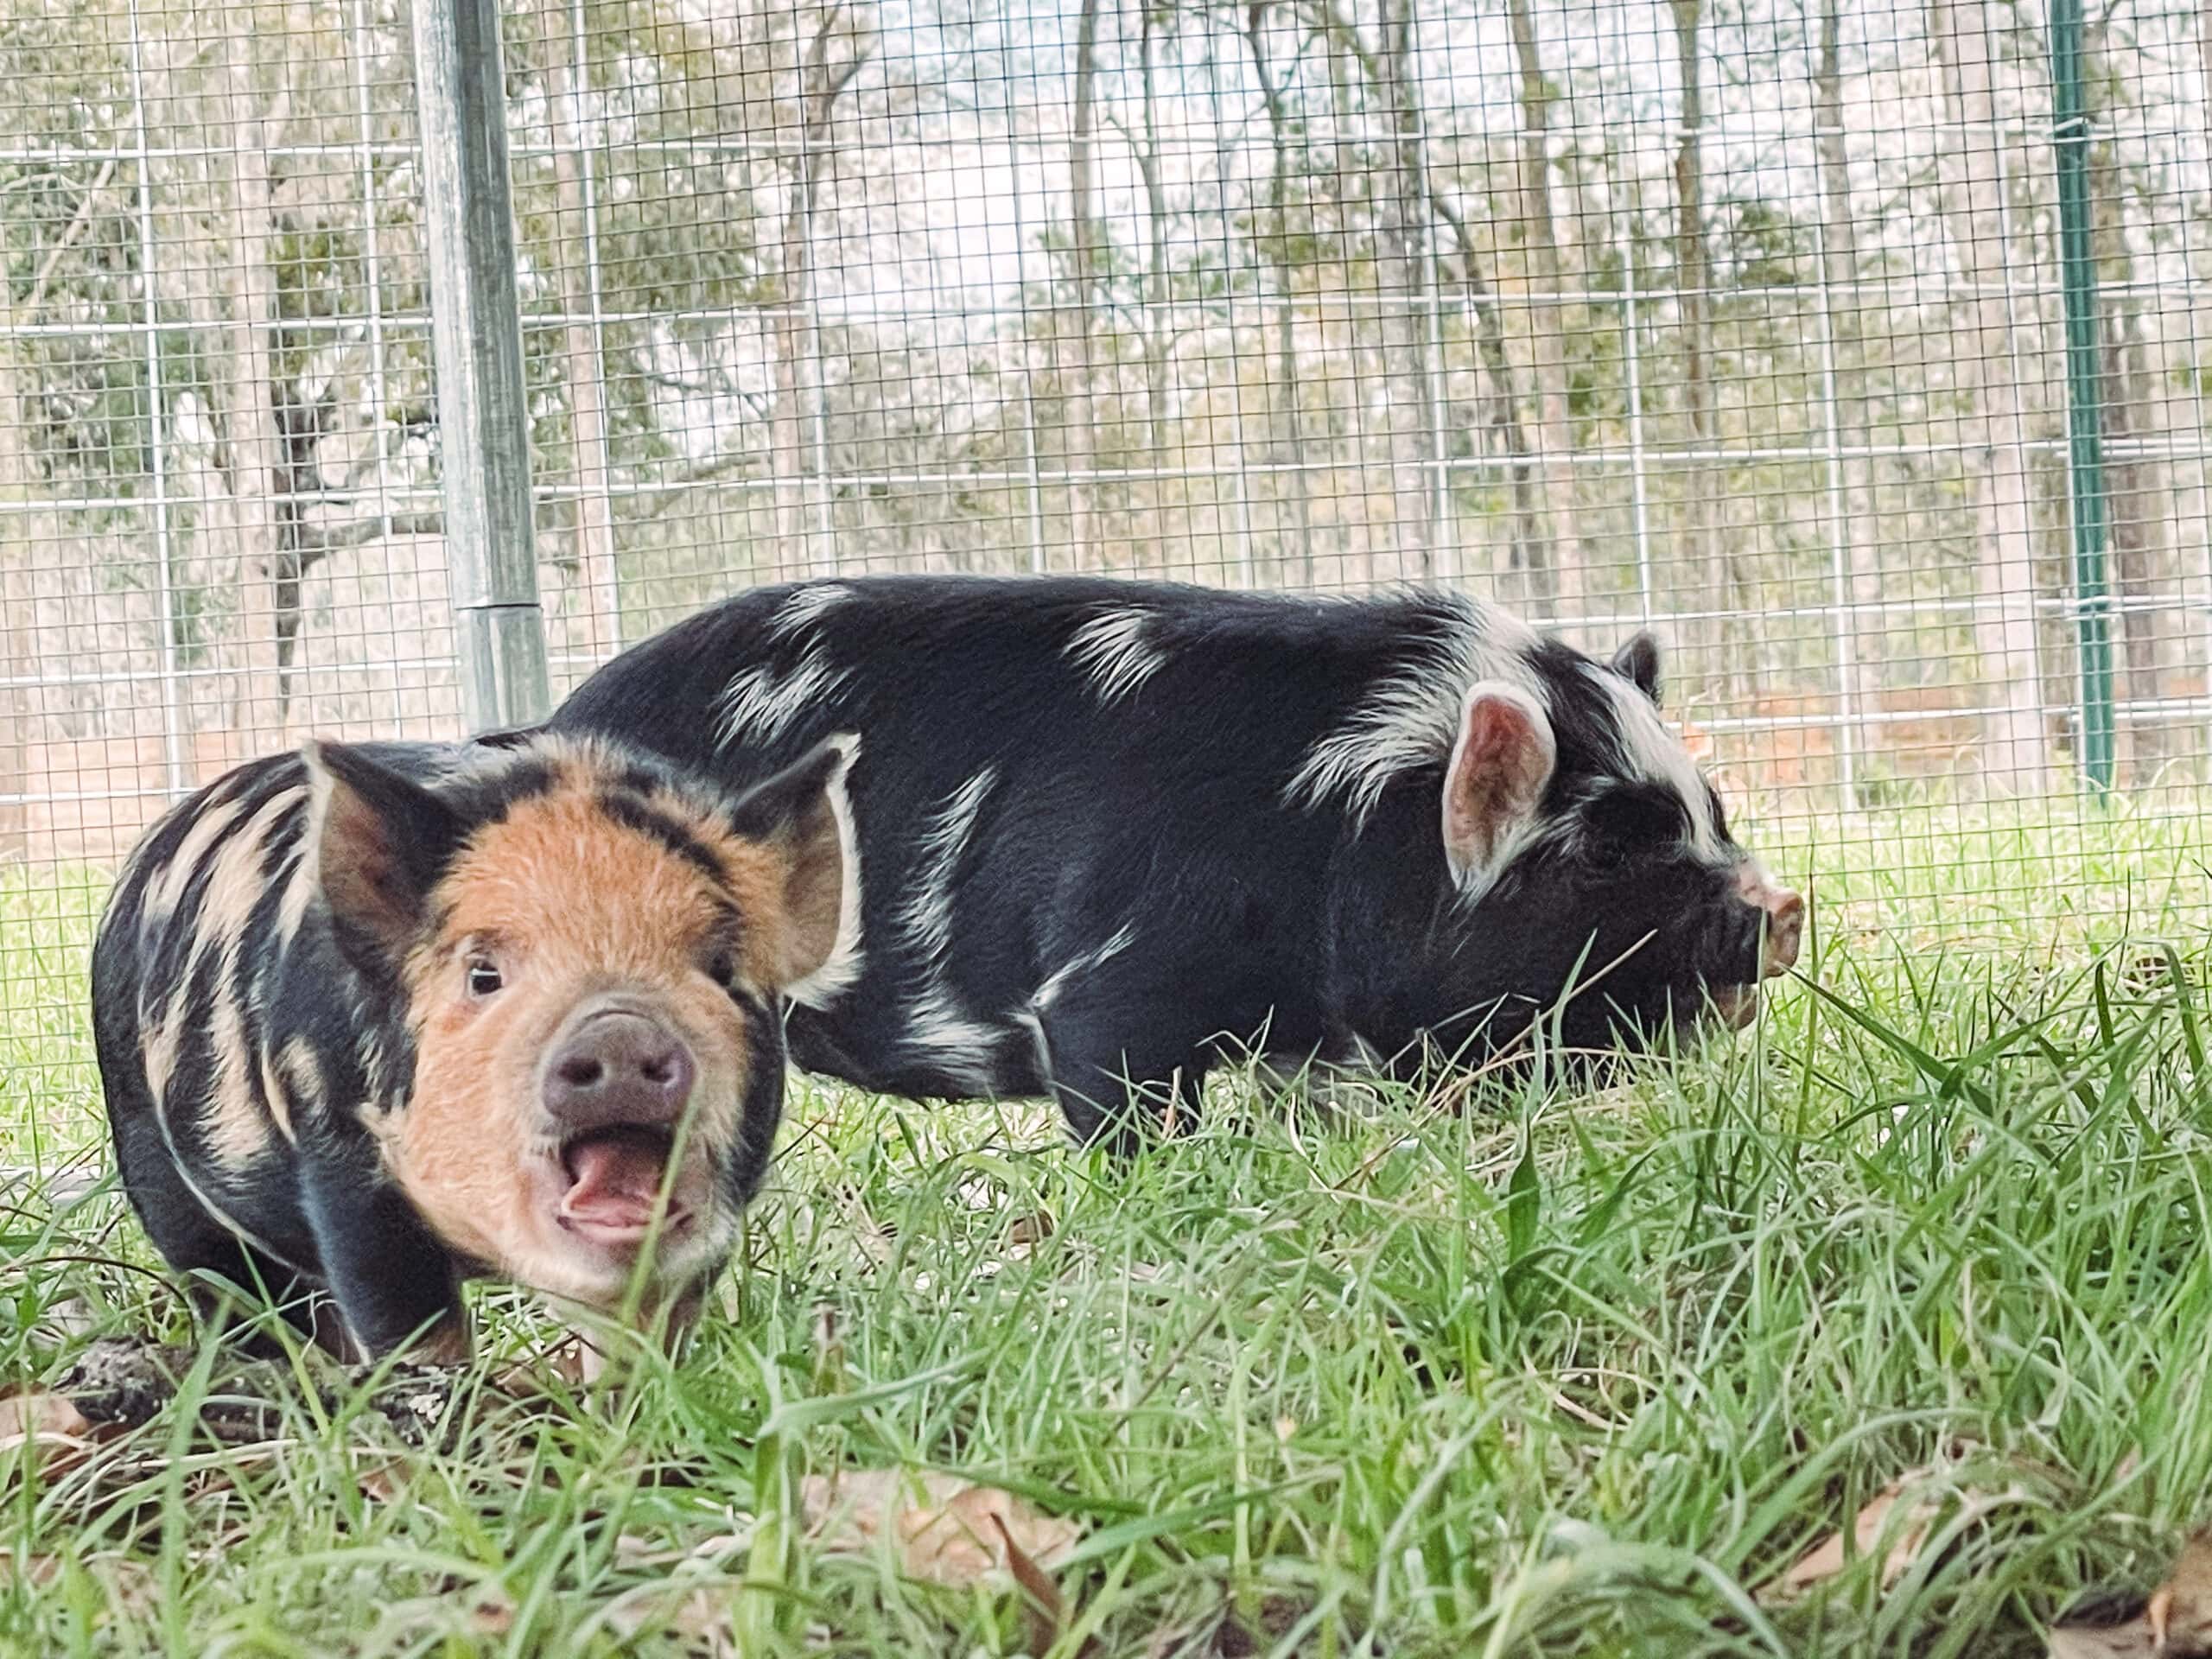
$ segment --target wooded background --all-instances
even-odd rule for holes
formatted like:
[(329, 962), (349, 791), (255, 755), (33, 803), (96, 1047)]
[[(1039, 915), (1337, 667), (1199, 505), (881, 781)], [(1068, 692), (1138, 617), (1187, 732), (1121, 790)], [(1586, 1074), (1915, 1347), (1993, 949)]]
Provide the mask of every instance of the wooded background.
[[(1014, 0), (551, 0), (509, 10), (505, 64), (544, 592), (557, 691), (609, 653), (717, 594), (796, 574), (867, 570), (1091, 570), (1341, 590), (1411, 579), (1463, 585), (1603, 649), (1647, 621), (1671, 640), (1670, 703), (1735, 792), (1769, 813), (1882, 814), (2081, 790), (2082, 599), (2111, 637), (2119, 783), (2139, 811), (2198, 813), (2212, 644), (2205, 379), (2212, 328), (2212, 6), (2112, 0), (2082, 22), (2083, 126), (2055, 122), (2052, 20), (2037, 0), (1071, 0), (1033, 11)], [(363, 736), (457, 734), (408, 16), (392, 0), (0, 0), (0, 859), (105, 863), (176, 793), (309, 730)], [(2069, 138), (2086, 161), (2085, 274), (2095, 289), (2069, 379), (2059, 168)], [(2107, 523), (2107, 594), (2084, 594), (2078, 524), (2088, 508)], [(2084, 495), (2084, 411), (2101, 459)]]

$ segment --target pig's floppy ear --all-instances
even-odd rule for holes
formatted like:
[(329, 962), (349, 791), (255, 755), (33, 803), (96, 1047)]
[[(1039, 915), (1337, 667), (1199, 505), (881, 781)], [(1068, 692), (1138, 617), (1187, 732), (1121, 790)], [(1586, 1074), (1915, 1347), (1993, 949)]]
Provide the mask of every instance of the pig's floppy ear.
[(317, 887), (329, 911), (340, 947), (357, 966), (372, 972), (389, 971), (416, 935), (429, 893), (465, 837), (465, 825), (451, 808), (423, 786), (375, 762), (353, 746), (310, 740), (302, 750), (310, 784), (309, 830), (305, 856), (312, 861)]
[(1556, 743), (1543, 708), (1529, 693), (1502, 682), (1486, 680), (1471, 687), (1465, 700), (1443, 790), (1441, 817), (1444, 849), (1453, 877), (1464, 889), (1486, 887), (1510, 861), (1535, 817), (1556, 765)]
[(846, 785), (847, 773), (859, 747), (856, 736), (842, 734), (827, 739), (787, 768), (762, 782), (740, 798), (729, 811), (732, 833), (772, 854), (779, 880), (780, 925), (773, 948), (772, 975), (776, 988), (797, 1001), (817, 1003), (836, 995), (858, 973), (861, 905), (857, 846)]

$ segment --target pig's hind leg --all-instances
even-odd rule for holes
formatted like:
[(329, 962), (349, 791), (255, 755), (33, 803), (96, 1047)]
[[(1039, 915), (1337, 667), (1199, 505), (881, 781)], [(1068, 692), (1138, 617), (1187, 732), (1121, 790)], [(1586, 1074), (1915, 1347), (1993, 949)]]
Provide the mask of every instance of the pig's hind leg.
[(252, 1331), (261, 1307), (274, 1307), (305, 1338), (315, 1338), (312, 1281), (245, 1239), (214, 1211), (179, 1168), (161, 1130), (154, 1103), (134, 1071), (111, 1062), (103, 1068), (119, 1170), (132, 1209), (165, 1262), (182, 1279), (185, 1298), (195, 1318), (251, 1354), (274, 1355), (281, 1347), (270, 1334)]

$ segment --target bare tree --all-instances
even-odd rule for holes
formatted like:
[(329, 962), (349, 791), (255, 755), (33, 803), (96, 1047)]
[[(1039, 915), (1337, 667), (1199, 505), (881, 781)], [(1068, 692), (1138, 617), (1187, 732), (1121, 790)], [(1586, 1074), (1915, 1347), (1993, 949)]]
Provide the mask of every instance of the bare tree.
[[(2107, 137), (2094, 146), (2090, 177), (2096, 257), (2108, 302), (2104, 312), (2099, 383), (2107, 444), (2112, 588), (2121, 607), (2116, 620), (2125, 700), (2145, 706), (2166, 697), (2182, 659), (2181, 593), (2168, 518), (2177, 508), (2171, 466), (2160, 452), (2170, 440), (2158, 387), (2169, 356), (2159, 302), (2134, 294), (2135, 264), (2126, 223), (2128, 188), (2115, 141)], [(2175, 748), (2176, 727), (2145, 712), (2120, 728), (2120, 757), (2131, 780), (2139, 785), (2153, 779)], [(2103, 76), (2106, 111), (2127, 95), (2120, 75)], [(2092, 62), (2108, 65), (2107, 42), (2097, 37), (2089, 45)]]
[(1389, 139), (1377, 209), (1378, 279), (1395, 545), (1400, 574), (1427, 578), (1434, 574), (1436, 540), (1427, 467), (1434, 452), (1428, 320), (1423, 310), (1430, 297), (1426, 261), (1428, 187), (1423, 113), (1419, 96), (1414, 0), (1380, 0), (1380, 48), (1367, 61)]
[(1068, 158), (1070, 220), (1067, 234), (1070, 299), (1063, 303), (1054, 292), (1050, 331), (1055, 397), (1054, 417), (1046, 426), (1049, 467), (1061, 474), (1066, 511), (1066, 556), (1073, 569), (1090, 569), (1094, 485), (1090, 480), (1096, 452), (1092, 383), (1100, 233), (1095, 170), (1097, 119), (1098, 31), (1101, 0), (1079, 0)]
[(1262, 243), (1263, 255), (1274, 268), (1275, 323), (1268, 402), (1270, 461), (1279, 499), (1286, 472), (1294, 509), (1298, 568), (1304, 582), (1313, 580), (1315, 554), (1306, 442), (1297, 362), (1289, 201), (1291, 121), (1287, 90), (1296, 60), (1277, 72), (1268, 50), (1267, 0), (1252, 0), (1245, 13), (1245, 37), (1262, 95), (1269, 134), (1268, 234)]
[(1539, 398), (1536, 459), (1550, 530), (1548, 559), (1551, 601), (1562, 617), (1581, 617), (1588, 601), (1575, 496), (1567, 351), (1569, 313), (1561, 294), (1566, 282), (1552, 189), (1548, 128), (1552, 94), (1541, 58), (1529, 0), (1508, 0), (1508, 12), (1519, 74), (1521, 129), (1518, 158), (1518, 217), (1523, 231), (1529, 284), (1536, 291), (1532, 310), (1534, 365)]
[[(1427, 251), (1434, 196), (1428, 172), (1425, 117), (1418, 91), (1415, 16), (1412, 0), (1382, 0), (1377, 44), (1370, 46), (1338, 0), (1315, 0), (1314, 13), (1330, 48), (1327, 57), (1340, 132), (1353, 127), (1363, 86), (1383, 126), (1385, 166), (1362, 166), (1357, 153), (1339, 142), (1336, 175), (1346, 216), (1371, 197), (1384, 391), (1384, 422), (1391, 479), (1393, 538), (1401, 573), (1433, 575), (1438, 536), (1426, 471), (1439, 448), (1431, 385), (1430, 308), (1433, 302)], [(1355, 422), (1363, 423), (1364, 404), (1355, 406)]]
[(1839, 488), (1847, 611), (1837, 669), (1844, 713), (1859, 722), (1850, 735), (1859, 754), (1871, 753), (1875, 728), (1865, 721), (1880, 682), (1881, 634), (1867, 639), (1860, 618), (1880, 597), (1870, 460), (1865, 322), (1856, 218), (1853, 213), (1846, 134), (1841, 45), (1842, 0), (1820, 0), (1819, 43), (1814, 70), (1816, 154), (1821, 195), (1821, 239), (1822, 301), (1830, 320), (1834, 368), (1833, 436), (1840, 454)]
[(802, 384), (809, 364), (819, 372), (819, 336), (815, 326), (812, 258), (815, 219), (822, 188), (834, 157), (832, 140), (837, 106), (875, 49), (876, 39), (858, 22), (851, 0), (839, 0), (824, 10), (799, 62), (790, 143), (785, 157), (785, 190), (773, 314), (775, 397), (771, 442), (778, 505), (778, 537), (786, 561), (801, 571), (811, 571), (810, 534), (807, 524), (805, 429), (809, 402), (822, 396), (819, 386)]
[(1508, 568), (1533, 580), (1542, 573), (1543, 510), (1539, 496), (1532, 444), (1522, 416), (1519, 377), (1511, 355), (1502, 304), (1484, 270), (1478, 249), (1465, 217), (1440, 191), (1432, 196), (1432, 207), (1451, 232), (1463, 300), (1473, 324), (1478, 353), (1488, 388), (1486, 427), (1495, 452), (1504, 460), (1512, 508)]
[[(31, 683), (41, 663), (35, 635), (39, 612), (37, 570), (41, 550), (58, 558), (61, 543), (59, 516), (41, 505), (44, 492), (31, 451), (31, 423), (24, 365), (11, 357), (0, 361), (0, 506), (7, 510), (0, 515), (0, 859), (24, 856), (28, 848), (29, 753), (35, 722), (42, 712)], [(114, 161), (103, 161), (84, 188), (72, 217), (40, 257), (29, 291), (18, 303), (0, 286), (0, 323), (11, 336), (21, 323), (39, 321), (57, 270), (88, 228), (118, 170)]]
[(274, 345), (278, 318), (276, 276), (272, 250), (276, 226), (270, 156), (283, 138), (292, 100), (284, 64), (269, 62), (270, 45), (286, 39), (281, 28), (258, 7), (232, 22), (226, 45), (229, 149), (224, 159), (232, 228), (224, 296), (232, 372), (222, 423), (240, 627), (233, 639), (238, 707), (232, 723), (245, 731), (281, 733), (286, 715), (277, 654), (280, 496), (287, 494)]
[(230, 728), (265, 740), (286, 728), (302, 620), (305, 577), (333, 550), (372, 540), (392, 522), (385, 516), (340, 528), (317, 524), (312, 514), (323, 495), (320, 447), (333, 434), (336, 393), (311, 394), (286, 358), (278, 243), (288, 232), (284, 181), (274, 164), (304, 115), (295, 91), (295, 39), (281, 28), (275, 9), (257, 7), (232, 17), (200, 53), (160, 37), (148, 42), (149, 107), (167, 111), (173, 129), (215, 137), (200, 187), (181, 175), (168, 192), (176, 213), (210, 253), (170, 275), (200, 350), (207, 441), (181, 445), (198, 505), (194, 547), (200, 582), (232, 596), (233, 624), (207, 642), (231, 690)]
[(2051, 764), (2040, 705), (2031, 493), (2018, 365), (2022, 346), (2006, 296), (2004, 194), (2011, 182), (1995, 93), (1996, 37), (1986, 0), (1929, 0), (1929, 30), (1941, 68), (1945, 119), (1940, 146), (1942, 211), (1956, 268), (1970, 291), (1955, 308), (1965, 334), (1955, 357), (1975, 435), (1964, 461), (1977, 524), (1978, 635), (1983, 678), (1994, 692), (1984, 771), (1994, 791), (2031, 791), (2045, 784)]
[(1159, 0), (1140, 0), (1141, 139), (1132, 143), (1145, 196), (1147, 247), (1146, 304), (1142, 333), (1145, 366), (1147, 446), (1154, 467), (1164, 462), (1169, 410), (1168, 358), (1171, 327), (1167, 238), (1171, 213), (1163, 173), (1157, 94), (1157, 35), (1168, 14)]
[(6, 389), (0, 396), (0, 504), (9, 522), (0, 529), (0, 861), (22, 856), (28, 851), (28, 813), (22, 802), (29, 787), (29, 750), (38, 701), (29, 683), (37, 670), (35, 552), (39, 542), (32, 510), (34, 483), (25, 449), (28, 437), (16, 365), (1, 370)]

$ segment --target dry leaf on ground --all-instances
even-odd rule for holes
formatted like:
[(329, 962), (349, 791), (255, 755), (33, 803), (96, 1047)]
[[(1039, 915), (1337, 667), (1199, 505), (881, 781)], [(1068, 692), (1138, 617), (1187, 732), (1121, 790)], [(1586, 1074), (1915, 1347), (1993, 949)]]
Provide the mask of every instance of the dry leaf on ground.
[(731, 1621), (736, 1597), (743, 1592), (734, 1580), (695, 1587), (679, 1579), (642, 1586), (613, 1599), (601, 1614), (606, 1627), (626, 1643), (645, 1631), (674, 1637), (713, 1656), (734, 1655), (736, 1643)]
[(1891, 1586), (1916, 1557), (1942, 1509), (1932, 1493), (1897, 1510), (1907, 1489), (1925, 1484), (1933, 1471), (1923, 1466), (1909, 1471), (1867, 1502), (1854, 1520), (1848, 1551), (1843, 1533), (1828, 1534), (1802, 1555), (1778, 1580), (1761, 1591), (1760, 1599), (1778, 1603), (1797, 1598), (1840, 1574), (1850, 1558), (1871, 1554), (1886, 1541), (1890, 1547), (1883, 1560), (1881, 1582), (1885, 1588)]
[(1143, 1651), (1143, 1659), (1252, 1659), (1268, 1651), (1306, 1616), (1310, 1605), (1302, 1600), (1281, 1595), (1263, 1596), (1254, 1623), (1249, 1626), (1238, 1614), (1225, 1606), (1197, 1618), (1154, 1631)]
[(399, 1501), (412, 1477), (413, 1468), (406, 1459), (365, 1451), (357, 1462), (357, 1482), (362, 1496), (372, 1503), (389, 1504)]
[(2051, 1630), (2047, 1651), (2050, 1659), (2165, 1659), (2152, 1643), (2150, 1635), (2141, 1618), (2121, 1626), (2083, 1629), (2060, 1628)]
[(2051, 1659), (2212, 1659), (2212, 1533), (2196, 1537), (2188, 1542), (2166, 1581), (2150, 1598), (2141, 1614), (2124, 1623), (2104, 1626), (2060, 1625), (2050, 1631), (2048, 1650)]
[[(1007, 1568), (1027, 1598), (1029, 1649), (1033, 1653), (1047, 1652), (1067, 1630), (1069, 1609), (1056, 1581), (1026, 1550), (1007, 1528), (1002, 1516), (995, 1510), (990, 1517), (1005, 1550)], [(1098, 1645), (1094, 1639), (1086, 1641), (1081, 1650), (1081, 1659), (1089, 1659)]]
[(585, 1344), (574, 1336), (551, 1345), (526, 1360), (502, 1367), (492, 1376), (488, 1386), (493, 1395), (519, 1402), (536, 1402), (553, 1398), (555, 1382), (570, 1394), (587, 1385)]
[[(150, 1570), (140, 1561), (118, 1557), (97, 1557), (86, 1563), (86, 1571), (106, 1588), (118, 1607), (127, 1613), (142, 1616), (152, 1610), (156, 1599), (156, 1586)], [(62, 1574), (62, 1558), (49, 1554), (27, 1554), (0, 1548), (0, 1587), (16, 1581), (35, 1589), (52, 1585)]]
[(30, 1393), (0, 1399), (0, 1451), (15, 1450), (26, 1443), (53, 1439), (78, 1440), (88, 1436), (92, 1425), (67, 1396), (49, 1393)]
[(867, 1550), (883, 1536), (891, 1538), (902, 1571), (910, 1577), (956, 1586), (971, 1584), (1011, 1563), (1003, 1559), (1010, 1544), (1036, 1569), (1049, 1569), (1065, 1559), (1080, 1535), (1073, 1522), (1044, 1514), (1008, 1492), (972, 1484), (943, 1472), (885, 1470), (808, 1478), (802, 1484), (801, 1505), (810, 1537), (826, 1552)]
[(30, 1393), (0, 1399), (0, 1462), (20, 1453), (48, 1473), (56, 1473), (82, 1460), (94, 1446), (95, 1427), (67, 1396), (50, 1393)]
[(383, 1633), (419, 1635), (437, 1632), (457, 1637), (506, 1636), (512, 1630), (516, 1611), (513, 1601), (499, 1585), (486, 1584), (442, 1594), (406, 1599), (388, 1605), (378, 1625)]
[(1885, 1590), (1893, 1586), (1918, 1559), (1931, 1532), (1955, 1504), (1970, 1516), (2025, 1495), (2015, 1485), (1997, 1492), (1958, 1492), (1941, 1479), (1943, 1471), (1926, 1465), (1907, 1471), (1867, 1502), (1853, 1521), (1848, 1548), (1843, 1533), (1828, 1534), (1800, 1557), (1785, 1573), (1758, 1592), (1758, 1599), (1770, 1605), (1788, 1604), (1841, 1574), (1849, 1560), (1882, 1551), (1880, 1584)]

